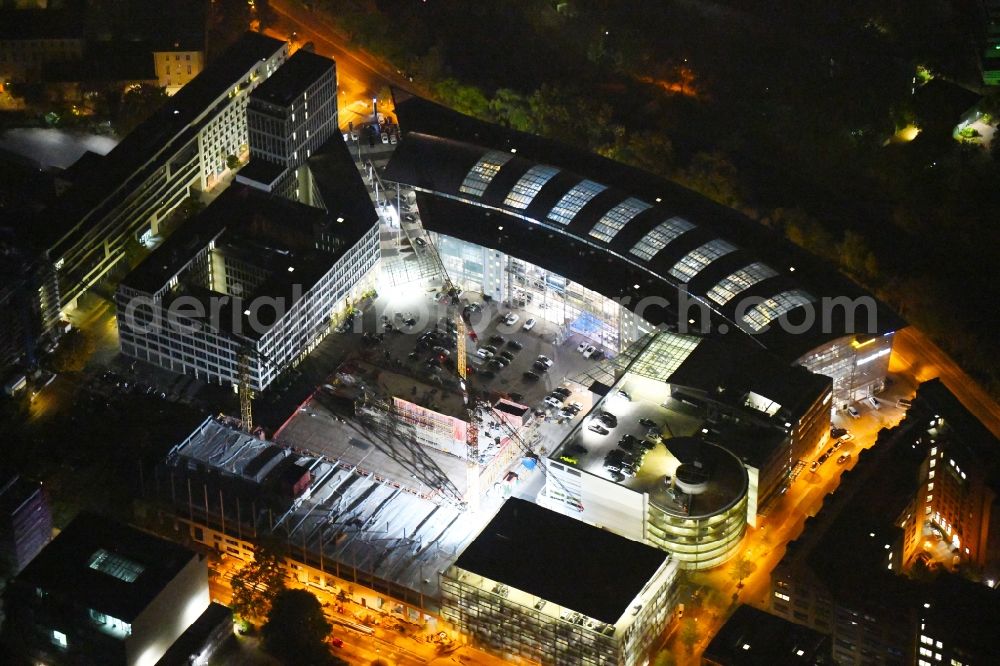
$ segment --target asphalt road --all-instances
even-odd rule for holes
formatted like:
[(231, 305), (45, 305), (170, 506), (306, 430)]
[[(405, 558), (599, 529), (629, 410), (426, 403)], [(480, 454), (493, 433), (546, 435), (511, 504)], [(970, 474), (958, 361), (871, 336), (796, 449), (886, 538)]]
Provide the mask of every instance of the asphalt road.
[(939, 376), (945, 385), (971, 413), (975, 415), (995, 436), (1000, 437), (1000, 407), (979, 384), (962, 370), (952, 359), (928, 338), (916, 328), (910, 326), (899, 331), (895, 337), (890, 370), (912, 376), (920, 383)]

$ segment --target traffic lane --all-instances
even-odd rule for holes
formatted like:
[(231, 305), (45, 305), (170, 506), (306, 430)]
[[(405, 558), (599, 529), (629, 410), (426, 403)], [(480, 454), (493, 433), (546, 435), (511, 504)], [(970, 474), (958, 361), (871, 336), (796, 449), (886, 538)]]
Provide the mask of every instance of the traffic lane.
[[(358, 78), (364, 78), (382, 85), (389, 84), (402, 88), (411, 89), (415, 87), (411, 82), (400, 75), (390, 66), (380, 61), (374, 56), (360, 48), (349, 47), (347, 38), (339, 28), (320, 13), (310, 11), (289, 0), (271, 0), (270, 6), (277, 14), (296, 26), (297, 32), (310, 35), (326, 44), (336, 58), (352, 63), (356, 68)], [(338, 71), (341, 63), (338, 59)]]
[(960, 402), (996, 436), (1000, 438), (1000, 407), (979, 384), (966, 373), (942, 350), (921, 332), (911, 325), (896, 333), (890, 367), (895, 371), (904, 373), (918, 381), (925, 381), (939, 376), (945, 386), (958, 398)]

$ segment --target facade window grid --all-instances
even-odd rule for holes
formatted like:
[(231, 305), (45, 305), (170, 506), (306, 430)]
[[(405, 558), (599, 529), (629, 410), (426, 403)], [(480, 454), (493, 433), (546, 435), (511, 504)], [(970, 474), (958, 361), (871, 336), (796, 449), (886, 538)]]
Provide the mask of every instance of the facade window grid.
[(811, 303), (815, 300), (812, 296), (801, 290), (792, 290), (780, 293), (755, 306), (743, 316), (743, 321), (749, 328), (755, 332), (762, 330), (772, 322), (795, 308)]
[(513, 154), (496, 151), (489, 151), (469, 170), (460, 187), (462, 193), (477, 196), (481, 196), (490, 183), (499, 171), (509, 160), (513, 158)]
[(670, 270), (670, 274), (679, 279), (686, 282), (691, 280), (701, 272), (710, 264), (717, 259), (730, 253), (736, 251), (736, 247), (726, 241), (719, 239), (714, 239), (696, 248), (680, 259)]
[(695, 228), (694, 224), (680, 217), (673, 217), (661, 223), (638, 241), (630, 251), (634, 255), (647, 261), (651, 260), (654, 256), (679, 236), (689, 230)]
[(625, 225), (640, 213), (652, 207), (651, 205), (634, 197), (630, 197), (611, 209), (595, 224), (594, 228), (590, 230), (589, 235), (605, 242), (610, 242)]
[(525, 209), (531, 202), (546, 183), (559, 172), (557, 168), (545, 165), (536, 165), (529, 169), (515, 184), (505, 198), (504, 205), (519, 209)]
[(758, 283), (764, 280), (778, 275), (777, 271), (760, 262), (755, 262), (736, 271), (723, 279), (713, 287), (707, 294), (709, 298), (721, 306), (726, 304), (734, 297)]

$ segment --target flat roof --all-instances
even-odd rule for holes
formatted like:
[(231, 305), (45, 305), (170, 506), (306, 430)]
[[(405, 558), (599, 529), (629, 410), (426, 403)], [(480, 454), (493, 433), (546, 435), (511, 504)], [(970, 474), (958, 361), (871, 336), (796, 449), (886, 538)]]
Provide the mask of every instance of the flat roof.
[[(120, 284), (148, 293), (154, 293), (166, 286), (170, 279), (183, 271), (194, 256), (215, 240), (215, 251), (228, 256), (235, 256), (264, 271), (268, 274), (251, 293), (242, 296), (246, 303), (259, 296), (283, 298), (290, 302), (315, 285), (358, 241), (365, 230), (363, 225), (337, 222), (327, 211), (270, 194), (242, 184), (233, 184), (193, 219), (183, 225), (122, 280)], [(260, 326), (241, 325), (242, 335), (256, 339), (276, 322), (279, 312), (273, 308), (261, 308), (257, 315)], [(184, 295), (206, 302), (218, 294), (202, 285), (181, 283), (175, 293), (166, 295), (164, 300)], [(217, 322), (227, 324), (246, 316), (232, 310), (239, 305), (231, 298), (218, 311)], [(344, 242), (335, 252), (315, 248), (321, 229)], [(205, 313), (214, 311), (206, 306)]]
[(711, 662), (730, 666), (801, 665), (805, 666), (832, 663), (832, 648), (830, 636), (803, 625), (792, 622), (742, 603), (726, 621), (707, 646), (703, 656)]
[[(750, 297), (775, 300), (774, 309), (789, 307), (793, 322), (799, 290), (816, 299), (826, 296), (873, 297), (830, 265), (735, 210), (717, 204), (673, 182), (585, 151), (468, 117), (431, 102), (396, 91), (396, 111), (405, 134), (388, 165), (385, 178), (425, 190), (430, 196), (418, 199), (425, 227), (503, 251), (546, 267), (610, 297), (629, 295), (634, 306), (645, 296), (668, 296), (686, 281), (691, 295), (702, 298), (719, 320), (733, 329), (737, 301)], [(818, 316), (814, 325), (794, 335), (775, 326), (748, 336), (791, 362), (819, 344), (851, 333), (842, 308), (833, 308), (824, 327)], [(736, 279), (740, 295), (719, 305), (706, 296), (716, 287), (757, 262), (765, 265), (756, 282)], [(894, 331), (906, 323), (876, 299), (875, 328), (880, 332)], [(660, 225), (676, 218), (686, 230), (672, 237)], [(425, 211), (427, 198), (449, 202)], [(566, 215), (556, 221), (549, 217), (560, 206)], [(501, 220), (505, 233), (492, 233)], [(557, 173), (539, 172), (548, 164)], [(639, 205), (618, 208), (629, 201)]]
[[(70, 599), (81, 607), (93, 609), (126, 622), (132, 622), (197, 554), (181, 546), (105, 517), (83, 511), (57, 537), (38, 554), (16, 578), (17, 583), (46, 590), (51, 594)], [(130, 575), (121, 577), (102, 569), (101, 562), (122, 563)]]
[(236, 177), (238, 183), (244, 179), (273, 187), (277, 181), (286, 171), (285, 167), (269, 161), (260, 157), (251, 157), (250, 162), (238, 170)]
[(605, 623), (614, 624), (629, 610), (629, 606), (669, 557), (667, 553), (520, 499), (510, 497), (483, 530), (465, 549), (454, 564), (460, 568), (541, 598)]
[(290, 105), (295, 98), (301, 95), (319, 79), (328, 73), (334, 73), (335, 61), (300, 48), (270, 77), (249, 94), (251, 103), (256, 100), (284, 107)]
[(61, 255), (64, 242), (72, 246), (73, 240), (63, 238), (92, 211), (103, 215), (165, 163), (190, 141), (194, 140), (201, 125), (213, 116), (202, 117), (216, 100), (234, 86), (240, 85), (247, 74), (256, 64), (271, 57), (287, 47), (286, 43), (254, 32), (247, 32), (191, 81), (184, 86), (149, 118), (131, 132), (101, 160), (101, 168), (82, 172), (72, 188), (55, 202), (53, 209), (43, 212), (47, 223), (36, 228), (47, 232), (38, 242), (56, 245), (52, 248), (55, 256)]

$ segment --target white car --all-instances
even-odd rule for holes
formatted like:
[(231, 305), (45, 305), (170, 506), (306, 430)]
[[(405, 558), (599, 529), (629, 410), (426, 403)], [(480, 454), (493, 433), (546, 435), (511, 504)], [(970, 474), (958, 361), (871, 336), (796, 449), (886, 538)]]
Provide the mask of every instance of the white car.
[(519, 315), (515, 313), (509, 313), (504, 317), (504, 322), (508, 325), (513, 325), (517, 323), (520, 319)]
[(858, 419), (862, 416), (859, 411), (855, 406), (849, 406), (845, 409), (852, 418)]
[(485, 359), (489, 359), (493, 357), (494, 353), (486, 349), (479, 349), (476, 353), (478, 357)]
[(536, 321), (534, 318), (530, 318), (523, 324), (523, 330), (528, 331), (532, 330), (536, 326)]
[(590, 358), (594, 353), (596, 351), (596, 347), (592, 345), (588, 345), (583, 352), (583, 356), (586, 358)]
[(868, 404), (872, 406), (872, 408), (877, 410), (880, 409), (880, 403), (876, 397), (872, 396), (868, 396), (865, 400)]
[(587, 348), (589, 346), (587, 342), (581, 342), (578, 346), (576, 350), (578, 352), (583, 353)]
[(553, 361), (547, 357), (543, 355), (539, 355), (536, 360), (536, 361), (541, 363), (547, 367), (552, 367)]

